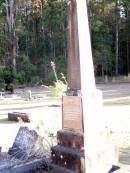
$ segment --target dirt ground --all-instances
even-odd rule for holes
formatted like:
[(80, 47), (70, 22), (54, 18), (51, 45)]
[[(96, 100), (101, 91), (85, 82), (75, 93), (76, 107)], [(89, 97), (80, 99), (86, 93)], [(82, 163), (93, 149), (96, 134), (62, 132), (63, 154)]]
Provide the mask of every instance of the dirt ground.
[[(11, 147), (18, 130), (20, 126), (30, 126), (28, 127), (38, 130), (39, 134), (47, 138), (51, 144), (55, 144), (55, 138), (57, 130), (61, 129), (62, 125), (61, 99), (56, 99), (51, 92), (47, 87), (41, 86), (42, 87), (24, 88), (20, 89), (16, 89), (13, 97), (4, 98), (0, 98), (0, 136), (1, 140), (0, 145), (3, 151), (7, 151), (9, 147)], [(119, 148), (120, 154), (119, 160), (121, 165), (127, 166), (130, 171), (130, 83), (121, 83), (119, 84), (97, 84), (98, 89), (102, 90), (103, 94), (103, 104), (104, 102), (103, 111), (103, 116), (107, 127), (109, 127), (113, 133), (113, 139), (115, 143)], [(7, 118), (9, 112), (17, 112), (25, 112), (29, 114), (31, 119), (31, 123), (24, 123), (20, 121), (18, 123), (14, 122), (9, 122)], [(30, 90), (32, 94), (30, 99), (29, 94)]]

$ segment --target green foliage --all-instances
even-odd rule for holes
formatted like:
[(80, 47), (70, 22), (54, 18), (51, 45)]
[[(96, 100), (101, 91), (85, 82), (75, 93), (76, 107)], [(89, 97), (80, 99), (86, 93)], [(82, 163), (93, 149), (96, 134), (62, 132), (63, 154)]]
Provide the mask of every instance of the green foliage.
[(13, 83), (15, 75), (15, 72), (13, 67), (11, 66), (5, 66), (2, 73), (3, 78), (6, 84), (10, 84)]
[(36, 72), (36, 67), (32, 64), (28, 62), (25, 61), (21, 63), (21, 66), (19, 72), (16, 76), (16, 78), (20, 84), (24, 84), (25, 83), (27, 84), (35, 82), (37, 81), (34, 81), (38, 79)]
[[(17, 83), (21, 84), (25, 84), (34, 83), (38, 80), (42, 78), (44, 82), (48, 84), (52, 83), (56, 80), (55, 88), (62, 88), (62, 84), (59, 81), (62, 72), (66, 77), (67, 41), (67, 5), (68, 7), (67, 1), (52, 0), (40, 1), (40, 4), (38, 0), (30, 1), (22, 1), (18, 0), (17, 3), (18, 12), (15, 21), (15, 36), (18, 40), (16, 48), (17, 68), (17, 73), (14, 78)], [(116, 9), (115, 4), (116, 1), (110, 0), (93, 0), (88, 2), (88, 8), (90, 25), (92, 45), (93, 55), (94, 59), (95, 75), (113, 75), (115, 71), (115, 28), (116, 24), (115, 17), (115, 13)], [(119, 21), (119, 74), (126, 74), (128, 66), (130, 66), (127, 61), (130, 59), (130, 55), (126, 56), (130, 51), (130, 36), (129, 32), (130, 24), (129, 16), (130, 12), (130, 4), (129, 0), (120, 0), (118, 5), (120, 10)], [(7, 23), (5, 0), (0, 0), (0, 65), (6, 65), (9, 57), (8, 50), (9, 43), (8, 34), (9, 36)], [(51, 59), (56, 65), (56, 72), (57, 78), (54, 74), (54, 70), (53, 73), (50, 66)]]
[(54, 87), (52, 87), (52, 93), (56, 96), (61, 97), (63, 93), (67, 90), (67, 82), (65, 76), (64, 76), (62, 72), (61, 74), (61, 78), (59, 81), (57, 74), (55, 63), (51, 61), (51, 65), (53, 72), (55, 78)]
[(58, 81), (54, 82), (54, 87), (52, 89), (52, 93), (56, 96), (61, 97), (63, 93), (67, 90), (67, 83), (66, 85), (63, 81), (59, 80), (56, 80)]

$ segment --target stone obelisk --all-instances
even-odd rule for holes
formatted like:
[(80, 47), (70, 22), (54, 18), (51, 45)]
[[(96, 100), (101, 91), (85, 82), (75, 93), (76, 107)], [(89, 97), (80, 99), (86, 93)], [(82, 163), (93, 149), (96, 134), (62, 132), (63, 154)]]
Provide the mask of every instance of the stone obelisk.
[(57, 133), (58, 145), (52, 148), (52, 159), (54, 164), (54, 168), (52, 172), (57, 173), (62, 173), (60, 172), (69, 173), (107, 173), (110, 169), (112, 165), (116, 163), (115, 153), (115, 149), (110, 145), (109, 134), (107, 130), (105, 129), (101, 112), (102, 106), (102, 93), (96, 89), (95, 84), (94, 72), (92, 56), (90, 36), (89, 29), (88, 19), (87, 8), (86, 0), (71, 0), (69, 4), (68, 33), (68, 53), (67, 76), (69, 90), (63, 96), (62, 102), (63, 108), (62, 114), (63, 120), (63, 129)]

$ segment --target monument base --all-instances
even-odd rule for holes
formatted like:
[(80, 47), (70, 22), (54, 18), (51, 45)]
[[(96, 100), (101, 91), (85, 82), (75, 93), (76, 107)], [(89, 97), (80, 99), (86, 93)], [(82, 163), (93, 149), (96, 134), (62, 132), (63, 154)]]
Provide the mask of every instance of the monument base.
[[(58, 145), (53, 147), (52, 146), (51, 152), (52, 150), (52, 168), (50, 172), (51, 173), (62, 173), (60, 172), (69, 173), (86, 173), (84, 172), (93, 173), (98, 172), (100, 169), (100, 173), (108, 173), (110, 169), (111, 171), (112, 165), (117, 164), (118, 157), (118, 153), (116, 148), (107, 141), (107, 140), (111, 139), (105, 134), (101, 134), (101, 141), (104, 141), (104, 143), (99, 151), (94, 150), (93, 152), (87, 154), (86, 158), (86, 162), (85, 164), (84, 148), (83, 133), (79, 133), (67, 130), (60, 130), (62, 131), (58, 131), (57, 135)], [(94, 170), (93, 172), (91, 171)]]
[(59, 173), (63, 172), (60, 170), (64, 169), (64, 173), (84, 173), (85, 171), (85, 167), (84, 150), (83, 151), (84, 144), (83, 137), (83, 133), (79, 133), (67, 130), (61, 130), (57, 132), (57, 137), (58, 145), (53, 147), (52, 146), (51, 152), (52, 150), (52, 164), (53, 162), (51, 173)]

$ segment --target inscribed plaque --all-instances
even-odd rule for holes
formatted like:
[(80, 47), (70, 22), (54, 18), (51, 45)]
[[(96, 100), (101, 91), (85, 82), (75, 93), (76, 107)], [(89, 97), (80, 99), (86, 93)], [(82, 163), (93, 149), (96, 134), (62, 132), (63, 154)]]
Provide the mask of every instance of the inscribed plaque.
[(62, 109), (63, 113), (63, 128), (65, 129), (72, 130), (76, 132), (83, 132), (83, 126), (82, 105), (82, 100), (81, 96), (63, 96), (63, 105)]

